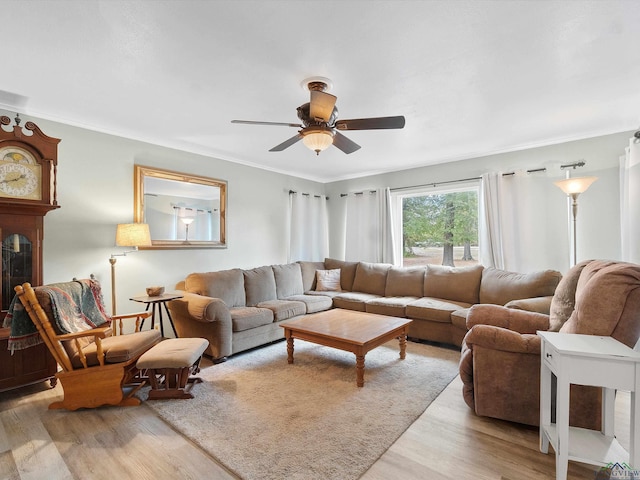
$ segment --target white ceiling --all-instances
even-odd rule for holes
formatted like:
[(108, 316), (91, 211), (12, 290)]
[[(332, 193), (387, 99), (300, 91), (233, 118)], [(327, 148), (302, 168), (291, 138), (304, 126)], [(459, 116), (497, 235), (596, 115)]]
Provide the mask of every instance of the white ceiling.
[[(478, 0), (384, 1), (366, 0), (102, 1), (1, 1), (3, 70), (0, 82), (0, 108), (273, 170), (324, 182), (635, 129), (640, 125), (640, 0), (557, 1)], [(300, 142), (278, 154), (267, 150), (296, 134), (295, 128), (230, 124), (232, 118), (297, 123), (296, 108), (309, 100), (299, 83), (311, 75), (331, 78), (341, 119), (405, 115), (405, 129), (345, 132), (363, 148), (347, 156), (333, 146), (318, 157)]]

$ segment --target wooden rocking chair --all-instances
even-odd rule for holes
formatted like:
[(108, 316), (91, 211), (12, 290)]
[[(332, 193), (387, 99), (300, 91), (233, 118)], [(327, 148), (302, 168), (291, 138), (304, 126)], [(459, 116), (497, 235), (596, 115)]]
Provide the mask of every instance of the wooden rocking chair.
[[(56, 374), (62, 386), (64, 393), (64, 398), (49, 405), (49, 409), (64, 408), (70, 410), (81, 408), (93, 408), (105, 405), (132, 406), (141, 404), (141, 400), (133, 396), (147, 381), (135, 364), (139, 357), (162, 339), (158, 330), (139, 331), (141, 321), (150, 316), (152, 312), (145, 312), (113, 316), (111, 326), (102, 326), (73, 333), (58, 334), (54, 328), (52, 309), (47, 294), (38, 292), (40, 287), (32, 288), (29, 283), (14, 287), (18, 297), (43, 340), (61, 368)], [(123, 334), (123, 320), (131, 318), (135, 319), (135, 333)]]

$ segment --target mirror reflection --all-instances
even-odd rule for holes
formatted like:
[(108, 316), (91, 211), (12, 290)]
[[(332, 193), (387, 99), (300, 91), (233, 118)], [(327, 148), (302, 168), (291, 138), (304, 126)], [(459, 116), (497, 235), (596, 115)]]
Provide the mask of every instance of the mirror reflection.
[(226, 181), (135, 165), (135, 196), (136, 210), (135, 221), (149, 224), (153, 248), (206, 248), (226, 246), (225, 234)]

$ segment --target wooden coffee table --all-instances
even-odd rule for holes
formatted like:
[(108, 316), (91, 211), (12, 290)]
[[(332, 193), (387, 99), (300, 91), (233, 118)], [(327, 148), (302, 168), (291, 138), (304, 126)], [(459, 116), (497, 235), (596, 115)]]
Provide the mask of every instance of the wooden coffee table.
[(361, 388), (364, 384), (364, 374), (365, 356), (367, 352), (395, 338), (399, 338), (400, 358), (404, 359), (406, 355), (406, 343), (407, 329), (412, 320), (404, 318), (395, 317), (341, 309), (333, 309), (313, 314), (282, 324), (287, 342), (288, 364), (294, 363), (293, 355), (294, 351), (294, 338), (354, 353), (356, 357), (356, 368), (357, 386)]

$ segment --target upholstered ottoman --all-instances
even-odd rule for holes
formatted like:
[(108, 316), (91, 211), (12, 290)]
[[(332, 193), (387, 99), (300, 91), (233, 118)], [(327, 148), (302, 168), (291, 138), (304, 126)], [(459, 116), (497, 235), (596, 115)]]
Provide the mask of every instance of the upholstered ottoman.
[(146, 352), (138, 360), (136, 365), (139, 370), (146, 370), (151, 387), (148, 399), (165, 399), (170, 398), (175, 399), (194, 398), (190, 391), (194, 384), (203, 381), (199, 378), (191, 376), (198, 373), (200, 360), (209, 343), (207, 339), (197, 338), (175, 338), (162, 341)]

